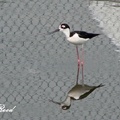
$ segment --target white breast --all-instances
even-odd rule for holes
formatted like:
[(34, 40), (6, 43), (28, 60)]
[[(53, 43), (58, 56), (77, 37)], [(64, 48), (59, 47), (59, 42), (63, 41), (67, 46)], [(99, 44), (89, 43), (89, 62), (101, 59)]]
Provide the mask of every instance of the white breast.
[(67, 40), (72, 43), (76, 45), (80, 45), (85, 43), (85, 42), (89, 40), (89, 39), (80, 38), (78, 35), (79, 34), (75, 34), (71, 37), (68, 37)]

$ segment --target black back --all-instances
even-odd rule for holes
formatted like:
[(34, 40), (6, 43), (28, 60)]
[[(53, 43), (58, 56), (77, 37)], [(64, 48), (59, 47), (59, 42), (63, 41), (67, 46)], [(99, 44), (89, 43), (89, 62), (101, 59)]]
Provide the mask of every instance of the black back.
[(84, 31), (74, 31), (70, 33), (70, 37), (72, 37), (76, 32), (79, 36), (79, 37), (87, 39), (88, 37), (90, 39), (96, 36), (100, 35), (101, 34), (88, 33)]

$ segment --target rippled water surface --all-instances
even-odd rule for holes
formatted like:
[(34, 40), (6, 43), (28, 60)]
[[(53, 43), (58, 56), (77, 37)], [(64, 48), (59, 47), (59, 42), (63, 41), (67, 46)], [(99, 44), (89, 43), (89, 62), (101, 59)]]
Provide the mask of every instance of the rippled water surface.
[[(60, 120), (64, 119), (83, 120), (89, 119), (90, 120), (116, 120), (120, 118), (120, 86), (119, 88), (120, 80), (120, 71), (119, 52), (115, 52), (119, 49), (119, 42), (117, 38), (120, 38), (119, 34), (115, 32), (120, 30), (117, 26), (119, 19), (119, 15), (117, 20), (115, 16), (111, 16), (112, 11), (109, 11), (112, 9), (104, 9), (103, 5), (99, 10), (99, 5), (93, 3), (93, 0), (89, 5), (89, 1), (81, 0), (78, 1), (74, 0), (65, 0), (61, 1), (51, 0), (48, 1), (44, 0), (16, 0), (14, 3), (10, 2), (1, 4), (0, 19), (0, 104), (5, 104), (7, 108), (11, 108), (16, 107), (12, 113), (0, 113), (0, 118), (6, 120), (19, 120), (17, 119), (26, 120)], [(97, 37), (92, 39), (85, 44), (85, 56), (84, 54), (85, 66), (84, 71), (85, 83), (91, 85), (97, 85), (101, 83), (105, 85), (104, 87), (99, 89), (95, 91), (89, 96), (85, 100), (77, 101), (73, 102), (71, 108), (66, 111), (60, 109), (60, 107), (50, 102), (49, 103), (49, 98), (57, 101), (61, 101), (65, 99), (67, 93), (74, 84), (75, 82), (77, 70), (77, 62), (76, 55), (75, 46), (67, 42), (64, 35), (60, 32), (50, 36), (46, 35), (45, 37), (44, 33), (57, 29), (61, 21), (69, 24), (72, 30), (82, 30), (96, 33), (100, 33), (101, 35)], [(107, 11), (107, 15), (103, 15), (100, 10), (103, 10), (104, 12)], [(97, 10), (96, 14), (92, 9)], [(102, 23), (98, 21), (98, 19), (102, 21)], [(107, 33), (113, 33), (112, 35)], [(100, 15), (101, 17), (96, 16)], [(109, 18), (111, 18), (111, 22)], [(81, 74), (80, 79), (81, 81)], [(79, 49), (80, 52), (80, 46)]]

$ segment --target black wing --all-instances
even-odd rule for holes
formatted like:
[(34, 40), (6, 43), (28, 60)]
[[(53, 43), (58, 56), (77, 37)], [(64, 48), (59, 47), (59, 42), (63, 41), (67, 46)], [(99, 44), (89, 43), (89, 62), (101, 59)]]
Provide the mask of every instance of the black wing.
[(105, 85), (101, 84), (97, 86), (95, 86), (89, 91), (82, 95), (81, 95), (79, 99), (84, 99), (85, 98), (97, 88), (102, 87)]
[(74, 31), (70, 33), (70, 37), (74, 35), (76, 32), (79, 36), (79, 37), (87, 39), (88, 37), (90, 39), (96, 36), (100, 35), (101, 34), (88, 33), (84, 31)]

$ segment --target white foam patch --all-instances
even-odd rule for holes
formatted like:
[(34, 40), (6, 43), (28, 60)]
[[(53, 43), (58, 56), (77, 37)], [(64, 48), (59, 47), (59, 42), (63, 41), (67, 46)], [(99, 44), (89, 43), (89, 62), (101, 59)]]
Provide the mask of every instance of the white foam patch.
[(99, 1), (97, 5), (95, 1), (92, 1), (89, 6), (89, 8), (94, 19), (98, 21), (99, 23), (99, 27), (101, 27), (102, 28), (104, 33), (110, 38), (111, 38), (113, 43), (117, 46), (120, 47), (120, 7), (114, 7), (115, 3), (110, 3), (112, 4), (104, 5), (107, 4), (103, 1)]

